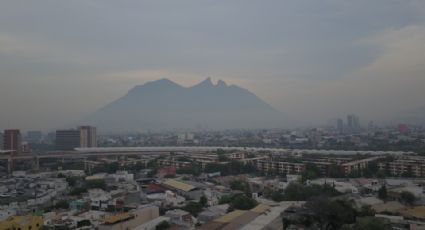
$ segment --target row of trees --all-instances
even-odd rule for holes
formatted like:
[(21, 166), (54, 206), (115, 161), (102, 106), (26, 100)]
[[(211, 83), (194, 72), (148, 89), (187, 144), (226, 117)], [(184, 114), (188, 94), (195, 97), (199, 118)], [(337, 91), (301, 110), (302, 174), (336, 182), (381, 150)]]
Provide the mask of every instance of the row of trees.
[(310, 199), (311, 197), (324, 196), (331, 197), (336, 196), (342, 194), (336, 190), (333, 186), (328, 184), (322, 185), (314, 185), (316, 184), (309, 185), (305, 185), (300, 183), (296, 183), (292, 182), (283, 190), (272, 190), (267, 188), (263, 191), (263, 195), (267, 198), (271, 199), (278, 202), (283, 201), (302, 201)]
[(257, 201), (251, 198), (244, 194), (237, 194), (235, 195), (226, 195), (221, 197), (219, 201), (219, 204), (229, 204), (229, 211), (232, 211), (236, 209), (241, 210), (248, 210), (253, 208), (257, 206), (258, 205)]
[(296, 216), (285, 214), (283, 218), (284, 229), (287, 229), (290, 225), (295, 224), (300, 225), (300, 224), (312, 229), (327, 230), (335, 230), (339, 229), (352, 230), (378, 230), (391, 229), (389, 223), (381, 219), (374, 217), (375, 213), (369, 206), (364, 206), (359, 209), (356, 208), (354, 202), (343, 199), (332, 199), (325, 196), (319, 196), (310, 200), (301, 208)]

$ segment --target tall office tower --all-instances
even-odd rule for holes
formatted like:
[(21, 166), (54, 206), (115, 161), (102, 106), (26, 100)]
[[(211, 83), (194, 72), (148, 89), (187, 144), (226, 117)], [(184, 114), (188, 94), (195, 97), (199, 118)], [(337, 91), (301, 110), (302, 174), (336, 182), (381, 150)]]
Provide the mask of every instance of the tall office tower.
[(343, 133), (344, 129), (344, 124), (343, 119), (339, 118), (338, 120), (337, 118), (337, 129), (339, 133)]
[(20, 130), (16, 129), (11, 129), (9, 130), (5, 130), (3, 136), (3, 149), (6, 150), (11, 150), (15, 151), (14, 153), (16, 154), (21, 152), (21, 137)]
[(96, 127), (88, 126), (81, 126), (79, 127), (80, 133), (80, 147), (87, 148), (93, 147), (97, 147), (97, 136)]
[(355, 132), (360, 131), (361, 127), (360, 126), (359, 118), (355, 115), (354, 114), (350, 114), (348, 115), (347, 116), (347, 129), (352, 132)]
[(3, 148), (3, 133), (0, 132), (0, 150), (4, 149)]
[(76, 148), (80, 147), (80, 130), (73, 129), (69, 129), (67, 130), (57, 130), (56, 133), (56, 141), (55, 139), (56, 145), (56, 149), (59, 150), (72, 150)]

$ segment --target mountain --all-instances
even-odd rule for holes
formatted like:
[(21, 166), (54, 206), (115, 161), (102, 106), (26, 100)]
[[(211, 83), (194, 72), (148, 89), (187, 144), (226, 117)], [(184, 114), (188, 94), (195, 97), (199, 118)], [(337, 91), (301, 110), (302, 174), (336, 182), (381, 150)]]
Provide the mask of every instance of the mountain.
[(198, 84), (191, 87), (184, 87), (167, 79), (153, 81), (133, 88), (124, 96), (100, 109), (88, 117), (85, 122), (99, 127), (102, 131), (129, 131), (160, 130), (204, 128), (209, 129), (241, 129), (264, 128), (276, 128), (284, 126), (285, 116), (251, 92), (235, 85), (229, 85), (220, 80), (215, 84), (208, 78)]

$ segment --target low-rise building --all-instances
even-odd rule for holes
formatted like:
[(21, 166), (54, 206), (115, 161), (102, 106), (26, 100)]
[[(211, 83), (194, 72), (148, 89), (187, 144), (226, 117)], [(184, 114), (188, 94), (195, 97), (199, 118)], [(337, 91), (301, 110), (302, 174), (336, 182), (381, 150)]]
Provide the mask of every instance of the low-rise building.
[(28, 214), (30, 215), (20, 216), (13, 216), (6, 219), (7, 220), (0, 221), (0, 230), (9, 230), (16, 229), (27, 230), (25, 229), (37, 230), (42, 229), (43, 225), (43, 218), (40, 216), (34, 215)]
[(137, 209), (115, 215), (110, 216), (106, 218), (103, 224), (99, 225), (99, 230), (114, 230), (129, 229), (133, 229), (149, 221), (159, 217), (159, 208), (155, 206), (145, 206)]

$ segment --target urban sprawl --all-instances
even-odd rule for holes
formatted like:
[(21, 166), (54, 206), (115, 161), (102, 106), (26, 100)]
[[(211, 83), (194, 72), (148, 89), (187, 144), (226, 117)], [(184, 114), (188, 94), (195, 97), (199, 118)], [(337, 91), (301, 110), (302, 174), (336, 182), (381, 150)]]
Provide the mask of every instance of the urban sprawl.
[(141, 230), (196, 229), (210, 230), (227, 229), (261, 230), (276, 229), (425, 229), (425, 127), (402, 124), (382, 127), (371, 123), (362, 127), (357, 116), (349, 115), (346, 120), (337, 119), (325, 127), (284, 130), (172, 131), (117, 134), (98, 134), (96, 127), (85, 126), (45, 133), (38, 131), (22, 131), (18, 129), (5, 129), (0, 136), (0, 230), (71, 229), (91, 229), (108, 230), (131, 229)]

